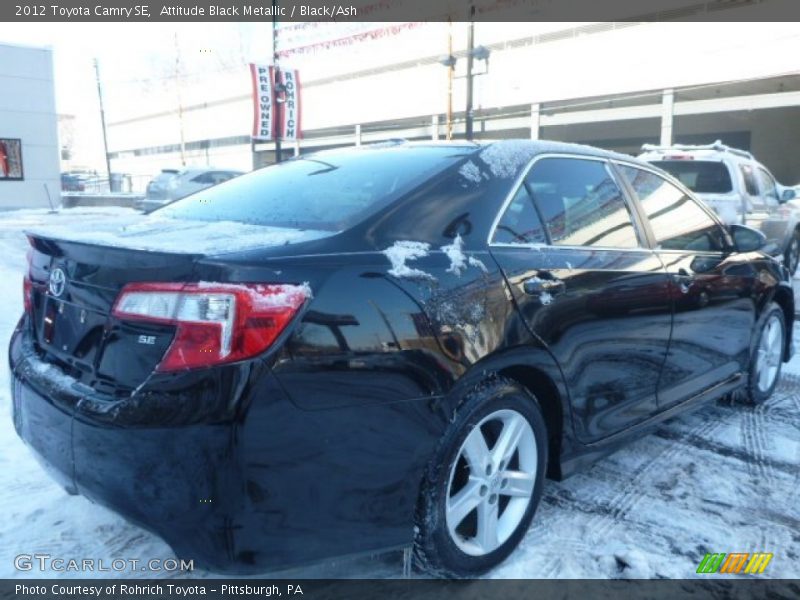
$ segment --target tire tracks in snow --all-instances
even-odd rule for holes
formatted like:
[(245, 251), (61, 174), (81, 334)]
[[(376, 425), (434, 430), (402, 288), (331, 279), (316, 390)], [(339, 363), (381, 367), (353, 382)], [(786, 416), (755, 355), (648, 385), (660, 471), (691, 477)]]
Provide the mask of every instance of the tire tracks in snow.
[(740, 425), (740, 438), (745, 452), (753, 459), (746, 462), (746, 468), (753, 482), (763, 488), (771, 489), (775, 476), (774, 471), (767, 457), (768, 451), (767, 443), (764, 436), (765, 422), (764, 414), (767, 409), (767, 403), (752, 407), (740, 407), (742, 417)]
[[(706, 436), (722, 426), (720, 421), (711, 419), (697, 412), (695, 418), (699, 417), (703, 419), (699, 424), (680, 434), (679, 440), (667, 441), (667, 445), (650, 459), (635, 469), (620, 491), (604, 503), (607, 509), (598, 513), (587, 521), (585, 535), (590, 540), (587, 545), (593, 542), (604, 542), (615, 528), (619, 526), (619, 522), (623, 519), (643, 500), (647, 498), (647, 493), (651, 487), (645, 482), (652, 477), (653, 469), (683, 452), (682, 442), (693, 436)], [(666, 427), (674, 426), (679, 423), (675, 422)]]

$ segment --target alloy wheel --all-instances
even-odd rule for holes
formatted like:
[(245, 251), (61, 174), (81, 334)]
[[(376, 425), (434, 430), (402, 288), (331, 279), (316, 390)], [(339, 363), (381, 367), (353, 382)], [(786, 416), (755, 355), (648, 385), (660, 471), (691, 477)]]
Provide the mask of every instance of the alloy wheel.
[(491, 553), (507, 541), (519, 526), (531, 501), (536, 481), (538, 459), (536, 439), (531, 425), (523, 415), (512, 409), (502, 409), (489, 414), (473, 427), (462, 444), (450, 473), (446, 499), (446, 519), (448, 532), (452, 540), (461, 551), (472, 556), (481, 556)]
[(772, 314), (763, 328), (757, 351), (756, 374), (758, 389), (762, 392), (767, 392), (775, 382), (780, 366), (783, 344), (783, 326), (777, 315)]

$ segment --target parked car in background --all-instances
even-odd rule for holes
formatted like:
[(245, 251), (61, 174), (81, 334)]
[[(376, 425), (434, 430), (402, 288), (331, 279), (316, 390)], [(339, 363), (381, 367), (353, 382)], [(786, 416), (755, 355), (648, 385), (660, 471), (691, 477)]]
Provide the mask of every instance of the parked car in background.
[(62, 191), (71, 192), (85, 192), (85, 183), (83, 179), (77, 175), (70, 173), (61, 173), (61, 187)]
[(149, 184), (147, 194), (139, 207), (145, 210), (152, 210), (173, 201), (210, 187), (217, 185), (243, 174), (241, 171), (203, 167), (201, 168), (189, 168), (178, 171), (171, 169), (166, 169)]
[(146, 188), (145, 197), (136, 201), (135, 208), (146, 210), (151, 210), (159, 207), (168, 201), (167, 191), (169, 182), (180, 172), (181, 169), (165, 168), (149, 182)]
[[(161, 534), (179, 555), (217, 571), (260, 571), (342, 555), (415, 545), (419, 563), (437, 576), (477, 576), (506, 559), (527, 532), (542, 494), (545, 476), (560, 480), (675, 415), (734, 392), (753, 405), (769, 399), (793, 350), (794, 295), (784, 268), (761, 250), (764, 234), (740, 224), (726, 226), (674, 178), (642, 161), (584, 146), (527, 140), (490, 143), (402, 143), (342, 149), (294, 158), (187, 197), (131, 222), (103, 222), (83, 231), (27, 231), (29, 268), (23, 282), (24, 312), (9, 343), (14, 427), (70, 492), (84, 494)], [(607, 482), (624, 490), (630, 481)]]
[(757, 161), (750, 152), (729, 147), (719, 142), (702, 146), (688, 145), (657, 146), (645, 145), (639, 158), (657, 166), (670, 173), (709, 205), (726, 224), (741, 223), (759, 230), (766, 235), (767, 241), (764, 251), (781, 258), (792, 275), (796, 272), (800, 258), (800, 212), (786, 203), (796, 197), (797, 193), (793, 188), (779, 185), (766, 167)]

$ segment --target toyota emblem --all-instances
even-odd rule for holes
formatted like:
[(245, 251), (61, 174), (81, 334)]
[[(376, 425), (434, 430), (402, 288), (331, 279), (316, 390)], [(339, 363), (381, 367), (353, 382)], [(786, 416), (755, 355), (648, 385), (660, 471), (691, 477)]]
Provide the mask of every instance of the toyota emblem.
[(56, 268), (50, 272), (48, 290), (54, 297), (59, 297), (63, 294), (66, 284), (66, 275), (62, 268)]

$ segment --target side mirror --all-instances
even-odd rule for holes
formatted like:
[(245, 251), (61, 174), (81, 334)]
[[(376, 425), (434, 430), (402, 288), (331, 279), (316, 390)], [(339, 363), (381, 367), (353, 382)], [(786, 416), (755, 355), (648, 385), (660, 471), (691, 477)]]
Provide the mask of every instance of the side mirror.
[(762, 232), (747, 226), (736, 224), (731, 224), (729, 228), (737, 251), (744, 253), (757, 251), (763, 248), (767, 242), (767, 238)]
[(792, 188), (787, 188), (783, 190), (780, 201), (782, 203), (795, 199), (797, 195), (796, 191)]

